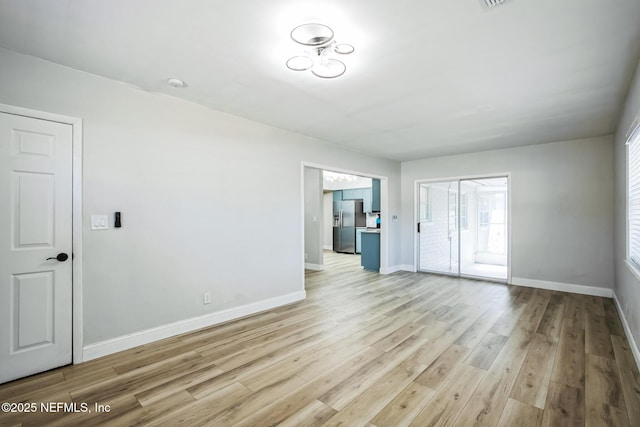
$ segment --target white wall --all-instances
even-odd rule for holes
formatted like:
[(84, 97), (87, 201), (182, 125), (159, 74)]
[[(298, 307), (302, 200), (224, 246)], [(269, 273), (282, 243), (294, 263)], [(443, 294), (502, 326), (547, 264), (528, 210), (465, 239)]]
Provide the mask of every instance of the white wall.
[[(146, 92), (134, 87), (74, 70), (0, 48), (0, 103), (82, 118), (84, 133), (84, 194), (84, 344), (94, 343), (176, 321), (303, 291), (303, 272), (301, 163), (310, 162), (389, 177), (389, 215), (399, 213), (400, 167), (398, 163), (357, 154), (299, 135), (165, 96)], [(122, 211), (123, 228), (104, 231), (89, 231), (89, 215)], [(399, 230), (395, 225), (389, 227), (389, 265), (396, 265), (400, 251)], [(202, 305), (202, 292), (212, 291), (213, 304)]]
[(634, 120), (640, 113), (640, 65), (639, 65), (627, 97), (626, 104), (619, 123), (615, 137), (615, 208), (615, 276), (616, 280), (614, 292), (625, 314), (626, 320), (636, 343), (640, 343), (640, 282), (631, 272), (625, 261), (626, 257), (626, 214), (627, 210), (626, 201), (626, 135)]
[(305, 255), (305, 262), (308, 268), (319, 269), (323, 264), (323, 231), (322, 227), (323, 221), (323, 202), (322, 179), (322, 171), (314, 168), (304, 167), (304, 223)]
[(512, 277), (607, 288), (613, 288), (613, 137), (599, 137), (580, 140), (404, 162), (402, 166), (402, 239), (403, 243), (402, 264), (414, 265), (414, 206), (415, 180), (448, 177), (481, 175), (511, 172), (512, 244)]
[(323, 223), (323, 248), (331, 250), (333, 249), (333, 192), (326, 192), (323, 196), (323, 201), (324, 209), (323, 216), (324, 214)]

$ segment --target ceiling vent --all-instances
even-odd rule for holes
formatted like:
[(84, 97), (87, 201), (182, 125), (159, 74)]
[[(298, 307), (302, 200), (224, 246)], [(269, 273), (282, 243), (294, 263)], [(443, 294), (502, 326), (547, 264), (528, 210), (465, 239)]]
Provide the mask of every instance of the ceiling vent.
[(481, 4), (482, 3), (488, 8), (492, 8), (496, 6), (498, 6), (504, 3), (506, 1), (504, 0), (481, 0)]

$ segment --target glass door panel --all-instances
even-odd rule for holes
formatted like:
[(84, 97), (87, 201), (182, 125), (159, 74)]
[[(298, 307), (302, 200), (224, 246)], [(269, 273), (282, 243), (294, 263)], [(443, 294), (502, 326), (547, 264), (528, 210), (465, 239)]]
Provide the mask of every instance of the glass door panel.
[(497, 178), (467, 179), (460, 181), (460, 273), (464, 275), (507, 280), (508, 246), (508, 205), (507, 178), (502, 176)]
[(446, 182), (424, 183), (419, 183), (419, 270), (424, 271), (451, 274), (459, 274), (458, 249), (458, 181), (444, 181)]

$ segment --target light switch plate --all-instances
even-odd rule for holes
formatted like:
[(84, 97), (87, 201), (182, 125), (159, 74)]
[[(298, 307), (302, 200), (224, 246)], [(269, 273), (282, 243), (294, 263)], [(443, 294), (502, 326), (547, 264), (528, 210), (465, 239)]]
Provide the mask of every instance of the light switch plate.
[(91, 218), (91, 229), (94, 230), (105, 230), (109, 228), (108, 225), (108, 215), (92, 215)]

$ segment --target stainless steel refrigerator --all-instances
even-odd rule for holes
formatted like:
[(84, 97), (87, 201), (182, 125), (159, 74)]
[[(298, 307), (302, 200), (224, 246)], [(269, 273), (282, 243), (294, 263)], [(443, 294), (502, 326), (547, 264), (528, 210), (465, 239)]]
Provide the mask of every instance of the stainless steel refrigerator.
[(366, 217), (363, 211), (363, 202), (360, 200), (347, 200), (343, 201), (333, 201), (333, 250), (336, 252), (356, 254), (356, 227), (366, 225)]

